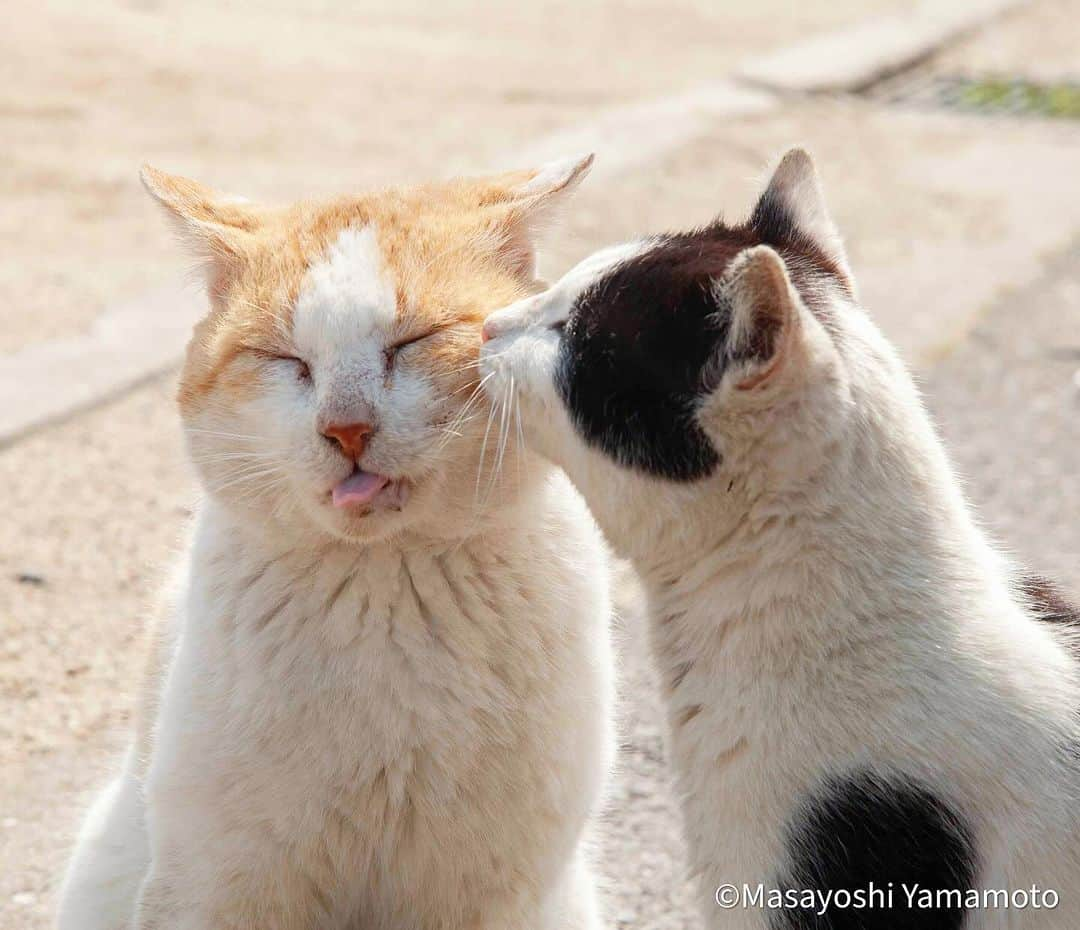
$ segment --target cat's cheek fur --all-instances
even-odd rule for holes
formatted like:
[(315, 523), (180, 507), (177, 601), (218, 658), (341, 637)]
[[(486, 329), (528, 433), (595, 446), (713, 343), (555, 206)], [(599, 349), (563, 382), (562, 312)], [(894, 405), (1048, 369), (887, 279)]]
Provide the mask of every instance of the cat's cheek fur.
[[(736, 490), (732, 482), (747, 492), (784, 482), (795, 488), (813, 479), (826, 464), (838, 441), (851, 426), (852, 408), (851, 385), (830, 338), (819, 322), (801, 306), (781, 359), (730, 365), (713, 390), (701, 399), (696, 414), (697, 421), (714, 446), (723, 452), (724, 466), (716, 476), (727, 495)], [(766, 368), (767, 378), (757, 380)]]
[(290, 523), (315, 509), (333, 483), (348, 473), (347, 465), (319, 435), (316, 426), (317, 401), (312, 385), (299, 380), (286, 366), (278, 364), (261, 371), (258, 390), (247, 397), (218, 396), (227, 386), (216, 384), (197, 413), (191, 415), (185, 430), (191, 455), (206, 488), (228, 503), (234, 514), (260, 522), (269, 517)]
[(556, 390), (554, 377), (559, 355), (559, 337), (557, 332), (543, 325), (527, 325), (485, 343), (480, 360), (480, 373), (485, 393), (494, 404), (508, 403), (531, 429), (535, 426), (534, 445), (547, 458), (557, 460), (562, 429), (561, 424), (566, 418), (566, 412)]

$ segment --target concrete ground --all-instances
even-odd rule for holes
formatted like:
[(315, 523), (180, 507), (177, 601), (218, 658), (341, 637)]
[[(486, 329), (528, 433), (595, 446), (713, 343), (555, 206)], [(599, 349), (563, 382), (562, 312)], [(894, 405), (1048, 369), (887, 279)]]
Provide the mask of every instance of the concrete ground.
[[(134, 181), (134, 167), (144, 158), (247, 194), (278, 198), (490, 166), (555, 131), (585, 124), (610, 108), (679, 93), (722, 78), (745, 58), (861, 17), (908, 8), (903, 2), (745, 5), (644, 0), (631, 6), (550, 1), (509, 13), (496, 4), (461, 0), (434, 13), (417, 0), (388, 13), (371, 4), (302, 15), (282, 0), (255, 17), (236, 6), (198, 1), (83, 5), (54, 2), (24, 11), (0, 37), (0, 133), (17, 140), (1, 178), (1, 354), (86, 328), (107, 303), (158, 285), (183, 267), (170, 238)], [(553, 273), (595, 246), (628, 235), (746, 211), (764, 163), (786, 144), (805, 141), (816, 153), (868, 307), (916, 367), (958, 467), (989, 529), (1021, 559), (1080, 590), (1080, 190), (1073, 177), (1080, 127), (889, 108), (860, 98), (780, 98), (769, 108), (720, 121), (620, 175), (599, 174), (582, 192), (546, 258)], [(181, 452), (169, 372), (118, 398), (0, 449), (5, 520), (0, 529), (0, 926), (39, 930), (49, 925), (56, 883), (87, 796), (106, 776), (123, 741), (141, 661), (141, 627), (191, 510), (194, 484)], [(626, 927), (697, 928), (695, 893), (683, 879), (678, 823), (666, 783), (659, 720), (639, 618), (631, 608), (621, 624), (623, 750), (600, 848), (612, 920)], [(1077, 0), (1039, 0), (946, 50), (929, 67), (1066, 72), (1069, 48), (1079, 47)]]

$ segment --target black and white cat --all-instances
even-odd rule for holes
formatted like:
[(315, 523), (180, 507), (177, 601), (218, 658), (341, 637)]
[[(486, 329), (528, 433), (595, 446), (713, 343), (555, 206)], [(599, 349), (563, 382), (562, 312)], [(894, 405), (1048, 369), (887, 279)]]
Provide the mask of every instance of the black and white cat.
[(980, 532), (906, 368), (857, 301), (847, 260), (807, 153), (796, 149), (784, 156), (748, 222), (654, 237), (600, 251), (543, 293), (522, 300), (487, 319), (484, 363), (493, 399), (512, 391), (528, 443), (566, 469), (616, 550), (632, 560), (646, 584), (654, 650), (664, 683), (672, 761), (708, 923), (723, 928), (856, 928), (962, 930), (1080, 928), (1080, 669), (1069, 643), (1070, 622), (1079, 619), (1045, 584), (1023, 578)]

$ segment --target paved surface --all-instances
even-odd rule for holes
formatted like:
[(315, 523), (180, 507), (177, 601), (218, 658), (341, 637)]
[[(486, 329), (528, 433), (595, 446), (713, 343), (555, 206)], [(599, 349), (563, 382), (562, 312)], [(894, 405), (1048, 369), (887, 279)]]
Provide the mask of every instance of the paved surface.
[(975, 31), (1007, 10), (1020, 5), (1011, 0), (968, 0), (951, 6), (920, 5), (889, 16), (878, 16), (861, 20), (829, 33), (814, 35), (774, 53), (761, 56), (743, 65), (737, 75), (756, 85), (786, 92), (847, 92), (860, 90), (883, 78), (920, 62), (948, 43)]
[[(93, 16), (56, 2), (13, 23), (0, 39), (0, 129), (19, 139), (11, 171), (0, 172), (0, 245), (11, 260), (0, 266), (5, 311), (0, 353), (87, 328), (103, 303), (159, 284), (179, 267), (172, 244), (131, 179), (132, 164), (144, 156), (254, 194), (282, 196), (487, 165), (512, 149), (611, 109), (722, 79), (738, 62), (808, 33), (841, 25), (868, 5), (844, 1), (791, 20), (789, 4), (764, 4), (754, 13), (716, 13), (716, 5), (643, 2), (619, 22), (619, 56), (595, 54), (610, 37), (610, 9), (552, 2), (511, 16), (479, 2), (455, 2), (434, 26), (417, 0), (390, 15), (364, 10), (300, 18), (282, 1), (255, 24), (233, 8), (165, 3), (101, 7)], [(553, 273), (600, 243), (642, 231), (705, 221), (721, 208), (734, 215), (747, 209), (762, 162), (793, 141), (809, 142), (818, 154), (832, 203), (848, 239), (867, 306), (916, 364), (953, 455), (989, 528), (1024, 561), (1080, 589), (1080, 194), (1072, 181), (1076, 128), (884, 109), (860, 100), (792, 99), (773, 109), (717, 122), (697, 137), (586, 187), (547, 261)], [(141, 624), (181, 537), (193, 494), (172, 403), (172, 373), (0, 451), (5, 520), (0, 531), (0, 926), (38, 930), (49, 925), (53, 890), (88, 795), (104, 779), (126, 734), (131, 697), (142, 666)], [(676, 817), (666, 785), (659, 723), (639, 617), (630, 608), (618, 631), (623, 659), (622, 755), (600, 844), (611, 916), (627, 927), (697, 928), (693, 890), (684, 883)], [(1030, 62), (1061, 57), (1053, 24), (1078, 5), (1044, 0), (950, 52), (980, 63), (997, 48), (1027, 48)], [(882, 2), (875, 7), (893, 13), (907, 4)], [(653, 55), (659, 35), (668, 57)]]
[(1050, 261), (1043, 276), (1031, 285), (1005, 296), (983, 317), (963, 345), (928, 372), (923, 385), (966, 486), (992, 535), (1019, 561), (1054, 578), (1080, 595), (1080, 240)]
[(1020, 8), (1006, 14), (996, 26), (964, 39), (935, 58), (931, 67), (944, 73), (1023, 74), (1031, 78), (1042, 80), (1076, 80), (1078, 69), (1077, 49), (1080, 45), (1080, 6), (1076, 0), (1041, 0), (1032, 6)]

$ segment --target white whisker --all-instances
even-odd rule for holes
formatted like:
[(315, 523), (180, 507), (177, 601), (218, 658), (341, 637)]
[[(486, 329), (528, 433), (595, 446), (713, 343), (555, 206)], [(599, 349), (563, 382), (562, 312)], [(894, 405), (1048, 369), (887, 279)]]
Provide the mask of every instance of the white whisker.
[(271, 451), (255, 452), (234, 451), (191, 456), (192, 461), (198, 464), (210, 464), (233, 460), (241, 460), (258, 461), (271, 460), (279, 458), (278, 453)]
[(489, 500), (497, 482), (501, 477), (502, 468), (507, 441), (509, 420), (509, 399), (508, 392), (510, 387), (508, 383), (500, 402), (499, 440), (494, 465), (485, 498), (485, 503)]
[(217, 437), (242, 440), (247, 441), (260, 441), (261, 437), (220, 430), (215, 430), (193, 427), (185, 427), (186, 432)]
[(521, 472), (523, 457), (524, 459), (525, 446), (520, 409), (520, 397), (516, 390), (516, 384), (512, 375), (511, 378), (511, 390), (513, 399), (518, 448), (518, 452), (516, 464), (519, 488), (521, 483)]
[(492, 403), (490, 407), (486, 428), (484, 433), (478, 467), (474, 500), (475, 507), (479, 510), (480, 504), (480, 489), (482, 472), (486, 457), (486, 449), (490, 432), (496, 411), (497, 405)]
[(211, 484), (211, 490), (216, 493), (220, 493), (234, 486), (250, 482), (261, 481), (265, 478), (279, 478), (286, 477), (279, 467), (273, 466), (271, 467), (252, 467), (245, 469), (240, 469), (230, 472), (217, 482)]
[[(459, 430), (470, 419), (468, 415), (473, 407), (479, 402), (482, 397), (481, 390), (484, 384), (491, 376), (490, 374), (473, 386), (473, 392), (462, 407), (460, 411), (448, 422), (447, 427), (452, 430)], [(444, 440), (444, 445), (449, 440)]]

